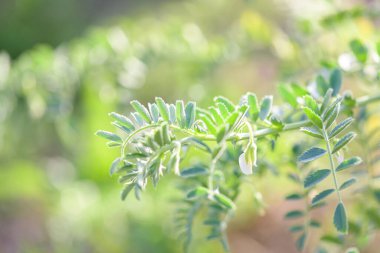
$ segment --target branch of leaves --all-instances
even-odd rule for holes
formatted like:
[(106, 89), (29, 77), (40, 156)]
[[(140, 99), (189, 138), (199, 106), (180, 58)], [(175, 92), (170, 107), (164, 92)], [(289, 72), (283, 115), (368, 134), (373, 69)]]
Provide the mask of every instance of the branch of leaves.
[(246, 104), (240, 105), (236, 105), (226, 98), (221, 96), (219, 96), (214, 98), (214, 106), (209, 107), (208, 110), (204, 109), (198, 108), (197, 113), (197, 121), (200, 131), (211, 134), (211, 135), (215, 136), (217, 143), (221, 143), (225, 141), (233, 134), (235, 130), (239, 129), (243, 121), (244, 117), (247, 112), (248, 108)]
[[(301, 131), (315, 138), (324, 140), (328, 150), (317, 147), (312, 147), (299, 156), (298, 161), (302, 163), (308, 163), (328, 154), (330, 161), (331, 167), (327, 169), (320, 169), (312, 172), (304, 179), (304, 187), (309, 188), (319, 183), (332, 174), (334, 182), (334, 188), (328, 189), (321, 192), (312, 199), (312, 204), (316, 204), (324, 199), (334, 192), (337, 193), (339, 201), (334, 214), (334, 224), (339, 232), (347, 233), (348, 225), (344, 205), (340, 196), (340, 192), (355, 183), (357, 179), (353, 178), (346, 181), (338, 187), (337, 180), (337, 173), (353, 166), (358, 165), (362, 160), (358, 157), (354, 157), (343, 161), (335, 168), (332, 155), (336, 154), (350, 142), (356, 135), (351, 131), (339, 139), (331, 150), (330, 142), (347, 128), (352, 123), (353, 119), (349, 117), (336, 125), (336, 120), (338, 116), (340, 109), (341, 98), (337, 98), (330, 103), (332, 92), (330, 88), (325, 95), (323, 103), (320, 106), (311, 96), (304, 96), (305, 103), (303, 108), (304, 112), (312, 124), (312, 127), (302, 127)], [(333, 124), (336, 126), (332, 128)]]
[[(304, 210), (298, 209), (294, 209), (290, 211), (285, 214), (285, 219), (292, 220), (299, 220), (302, 218), (301, 222), (298, 222), (292, 225), (289, 229), (290, 232), (296, 234), (297, 237), (296, 244), (298, 251), (303, 251), (306, 243), (306, 239), (309, 234), (309, 228), (318, 228), (321, 226), (320, 222), (310, 217), (310, 212), (325, 205), (323, 202), (309, 204), (307, 200), (311, 190), (314, 188), (313, 186), (308, 188), (301, 191), (292, 192), (286, 196), (286, 201), (302, 201), (303, 203), (307, 203)], [(288, 176), (292, 181), (301, 186), (303, 190), (303, 181), (298, 174), (290, 173)]]
[(201, 173), (196, 169), (188, 169), (180, 172), (181, 153), (183, 153), (183, 147), (188, 146), (196, 147), (205, 151), (211, 152), (210, 148), (203, 142), (193, 137), (185, 138), (177, 141), (171, 132), (166, 121), (157, 128), (137, 138), (130, 152), (115, 159), (110, 168), (110, 175), (117, 173), (122, 175), (119, 178), (119, 182), (125, 185), (121, 195), (123, 201), (133, 188), (138, 199), (141, 191), (145, 189), (148, 178), (151, 178), (154, 186), (156, 186), (161, 176), (173, 170), (176, 175), (180, 175), (184, 177)]
[[(185, 107), (183, 100), (177, 100), (175, 105), (166, 103), (162, 98), (158, 97), (155, 99), (156, 103), (149, 103), (147, 108), (139, 102), (135, 100), (130, 102), (135, 111), (131, 113), (131, 116), (129, 117), (113, 112), (109, 114), (114, 120), (111, 124), (119, 129), (126, 135), (125, 142), (141, 132), (141, 130), (150, 130), (161, 125), (162, 123), (166, 123), (170, 126), (176, 126), (180, 129), (191, 129), (194, 127), (196, 112), (196, 102), (188, 102)], [(127, 143), (123, 143), (123, 139), (118, 134), (101, 130), (96, 132), (97, 135), (111, 141), (106, 144), (111, 147), (120, 146)]]
[[(218, 190), (211, 193), (210, 190), (202, 186), (199, 186), (191, 190), (187, 193), (187, 201), (199, 201), (203, 199), (207, 201), (208, 215), (206, 220), (202, 223), (210, 228), (210, 232), (206, 239), (209, 240), (219, 240), (223, 246), (226, 251), (228, 251), (228, 244), (225, 233), (228, 225), (229, 218), (236, 208), (234, 200), (225, 194), (222, 193)], [(233, 195), (237, 196), (237, 192), (234, 192)], [(238, 192), (238, 188), (233, 190)]]
[[(323, 97), (330, 88), (331, 90), (331, 95), (334, 96), (338, 95), (342, 85), (342, 75), (340, 69), (324, 69), (324, 72), (329, 74), (327, 75), (318, 75), (315, 80), (315, 81), (310, 83), (309, 86), (316, 86), (314, 87), (309, 87), (313, 90), (317, 90), (312, 94), (316, 97)], [(293, 84), (280, 84), (278, 87), (278, 91), (283, 100), (289, 104), (294, 108), (299, 108), (299, 98), (304, 96), (308, 96), (311, 94), (308, 90), (301, 86), (297, 84), (291, 83)]]

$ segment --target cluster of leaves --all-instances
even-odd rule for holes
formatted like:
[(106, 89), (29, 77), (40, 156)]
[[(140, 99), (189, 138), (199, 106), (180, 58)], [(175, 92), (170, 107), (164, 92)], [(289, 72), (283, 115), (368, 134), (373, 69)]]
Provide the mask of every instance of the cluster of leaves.
[[(321, 169), (311, 169), (304, 178), (293, 176), (293, 180), (304, 185), (303, 192), (289, 195), (286, 199), (291, 200), (306, 198), (306, 210), (292, 210), (286, 216), (287, 220), (304, 217), (307, 223), (291, 226), (291, 232), (301, 232), (296, 244), (300, 250), (304, 248), (309, 227), (320, 227), (319, 222), (306, 216), (308, 212), (324, 205), (327, 198), (335, 192), (338, 200), (333, 217), (333, 222), (337, 230), (344, 234), (348, 233), (348, 219), (341, 192), (350, 187), (358, 180), (354, 177), (350, 178), (339, 184), (338, 175), (362, 162), (361, 157), (344, 158), (344, 151), (357, 134), (353, 132), (344, 133), (354, 121), (352, 117), (343, 117), (342, 112), (350, 111), (353, 107), (367, 102), (363, 99), (354, 99), (349, 95), (338, 96), (342, 81), (341, 73), (337, 68), (331, 72), (328, 84), (320, 75), (316, 91), (317, 96), (313, 97), (311, 92), (296, 84), (280, 87), (282, 95), (286, 94), (287, 102), (300, 112), (299, 121), (287, 122), (293, 118), (276, 115), (272, 109), (273, 96), (266, 96), (259, 102), (255, 94), (249, 93), (242, 97), (238, 105), (223, 97), (215, 97), (213, 105), (206, 109), (200, 108), (193, 101), (186, 104), (179, 99), (175, 104), (166, 103), (161, 97), (146, 107), (137, 101), (130, 102), (135, 111), (128, 117), (115, 113), (109, 115), (115, 120), (112, 124), (120, 130), (119, 134), (98, 130), (97, 135), (106, 138), (110, 147), (121, 147), (121, 154), (112, 164), (110, 172), (120, 174), (119, 181), (125, 185), (120, 197), (124, 200), (132, 189), (139, 200), (141, 191), (145, 188), (149, 179), (156, 186), (161, 176), (171, 171), (188, 182), (192, 182), (185, 190), (185, 197), (184, 201), (186, 208), (182, 208), (177, 224), (182, 224), (185, 228), (183, 233), (185, 248), (189, 248), (194, 217), (202, 207), (207, 207), (209, 216), (203, 223), (212, 227), (208, 239), (218, 239), (228, 249), (225, 233), (228, 221), (236, 208), (235, 199), (239, 192), (240, 174), (250, 175), (258, 164), (257, 154), (258, 138), (271, 136), (275, 138), (282, 132), (297, 129), (314, 138), (316, 145), (302, 153), (298, 158), (296, 166), (302, 166), (323, 157), (327, 157), (329, 168)], [(182, 164), (191, 148), (206, 153), (209, 157), (208, 164), (195, 164), (182, 169)], [(329, 177), (332, 179), (333, 185), (322, 190), (312, 198), (310, 204), (307, 199), (312, 189)], [(241, 171), (234, 170), (232, 174), (224, 164), (238, 162)], [(231, 148), (239, 152), (225, 160), (226, 154), (231, 153)], [(378, 100), (378, 96), (366, 100), (373, 102)], [(325, 91), (324, 96), (318, 95)], [(235, 184), (230, 185), (231, 179)]]
[[(338, 231), (345, 233), (348, 231), (348, 225), (345, 208), (341, 197), (340, 192), (356, 182), (356, 178), (350, 178), (338, 187), (337, 173), (344, 170), (361, 163), (360, 157), (354, 157), (344, 160), (343, 155), (338, 152), (354, 139), (356, 133), (349, 132), (335, 142), (334, 139), (348, 127), (352, 123), (353, 119), (349, 118), (344, 119), (334, 127), (337, 118), (340, 111), (341, 102), (342, 98), (337, 98), (330, 104), (332, 89), (326, 93), (324, 100), (320, 106), (317, 103), (312, 97), (305, 97), (305, 103), (304, 112), (314, 126), (310, 127), (303, 127), (301, 131), (315, 138), (323, 140), (327, 148), (313, 147), (307, 150), (299, 157), (298, 161), (302, 163), (307, 163), (315, 160), (327, 154), (330, 161), (330, 168), (313, 171), (304, 179), (304, 187), (308, 188), (319, 183), (332, 174), (334, 183), (334, 188), (327, 189), (321, 192), (312, 199), (312, 204), (317, 204), (336, 191), (339, 201), (334, 214), (334, 224)], [(335, 167), (334, 160), (334, 153), (339, 164), (337, 167)], [(335, 143), (332, 148), (331, 143)]]
[[(297, 190), (290, 193), (284, 198), (288, 201), (295, 202), (299, 202), (304, 207), (303, 209), (297, 208), (291, 210), (286, 213), (284, 217), (286, 220), (295, 221), (289, 228), (290, 232), (296, 235), (297, 239), (296, 244), (297, 249), (302, 252), (306, 246), (307, 239), (311, 232), (310, 229), (314, 228), (318, 228), (321, 226), (320, 222), (313, 218), (311, 212), (323, 206), (324, 206), (323, 202), (319, 202), (319, 199), (314, 197), (310, 204), (309, 198), (312, 192), (315, 188), (315, 185), (304, 189), (304, 184), (305, 172), (307, 165), (305, 164), (298, 164), (298, 166), (294, 166), (295, 169), (296, 170), (288, 173), (288, 178), (297, 185)], [(300, 154), (300, 150), (303, 146), (300, 144), (296, 144), (293, 148), (293, 155), (298, 157)], [(292, 159), (291, 163), (292, 165), (297, 162)]]
[[(283, 128), (283, 123), (271, 115), (272, 96), (265, 97), (259, 102), (255, 94), (250, 93), (243, 97), (240, 104), (236, 105), (224, 97), (216, 97), (214, 105), (206, 109), (198, 108), (194, 102), (185, 103), (179, 99), (175, 104), (166, 103), (162, 98), (156, 98), (155, 103), (150, 104), (146, 107), (137, 101), (132, 101), (131, 104), (135, 111), (128, 117), (113, 112), (109, 114), (115, 121), (111, 123), (120, 130), (118, 134), (101, 130), (95, 134), (108, 140), (108, 147), (120, 147), (121, 151), (120, 157), (116, 158), (110, 167), (110, 174), (120, 174), (119, 180), (124, 186), (120, 196), (124, 200), (133, 189), (136, 196), (139, 200), (141, 191), (145, 189), (149, 179), (156, 186), (161, 176), (171, 171), (183, 178), (189, 180), (197, 178), (196, 183), (186, 190), (186, 201), (188, 205), (186, 209), (186, 234), (188, 239), (193, 215), (205, 201), (211, 217), (204, 223), (211, 227), (210, 239), (220, 239), (227, 249), (225, 237), (226, 219), (231, 216), (235, 207), (234, 199), (236, 198), (240, 181), (235, 179), (239, 177), (241, 173), (223, 170), (224, 164), (239, 161), (241, 171), (245, 174), (252, 174), (253, 166), (256, 166), (257, 148), (253, 129), (250, 122), (256, 122), (256, 127), (263, 126), (269, 127), (274, 131), (278, 131)], [(185, 158), (190, 149), (197, 149), (209, 155), (210, 165), (197, 164), (181, 169), (180, 164)], [(245, 136), (240, 136), (245, 129), (249, 133)], [(246, 144), (236, 142), (246, 139)], [(233, 153), (231, 147), (239, 153)], [(208, 145), (211, 140), (214, 145)]]

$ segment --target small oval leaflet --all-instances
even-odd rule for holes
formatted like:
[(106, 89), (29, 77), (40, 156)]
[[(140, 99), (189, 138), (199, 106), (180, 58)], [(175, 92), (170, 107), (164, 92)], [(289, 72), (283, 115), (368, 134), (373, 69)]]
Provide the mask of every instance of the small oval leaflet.
[(356, 135), (354, 132), (349, 132), (336, 143), (332, 151), (332, 155), (333, 154), (337, 152), (351, 141)]
[(334, 217), (334, 224), (337, 230), (343, 233), (347, 233), (348, 229), (348, 223), (346, 215), (345, 207), (344, 207), (343, 203), (340, 202), (337, 206), (335, 210)]
[(300, 130), (301, 131), (308, 135), (312, 136), (313, 137), (323, 139), (323, 135), (314, 127), (301, 127)]
[(189, 200), (190, 199), (198, 197), (205, 196), (208, 194), (208, 189), (204, 187), (199, 186), (199, 187), (196, 188), (188, 192), (186, 196)]
[(160, 97), (156, 97), (155, 99), (159, 112), (161, 116), (164, 121), (169, 121), (169, 110), (167, 105), (164, 100)]
[(359, 157), (353, 157), (344, 161), (339, 164), (335, 171), (338, 172), (354, 166), (359, 165), (362, 161), (363, 160)]
[(235, 204), (231, 199), (224, 195), (220, 193), (218, 193), (214, 195), (214, 199), (220, 204), (225, 207), (229, 209), (234, 209), (236, 208)]
[(338, 125), (334, 127), (332, 131), (330, 132), (329, 137), (330, 139), (334, 137), (340, 133), (345, 129), (353, 122), (353, 118), (349, 117), (351, 118), (348, 118), (339, 123)]
[(322, 120), (319, 115), (318, 115), (311, 109), (307, 107), (303, 107), (303, 110), (305, 114), (312, 123), (319, 128), (322, 128), (323, 126)]
[(304, 212), (299, 210), (295, 210), (291, 211), (290, 210), (287, 214), (286, 212), (285, 219), (294, 219), (304, 216)]
[(349, 187), (354, 184), (357, 180), (355, 178), (351, 178), (349, 179), (342, 184), (339, 189), (339, 190), (343, 190)]
[(336, 190), (332, 189), (328, 189), (326, 190), (325, 190), (316, 195), (312, 200), (312, 205), (319, 203), (319, 202), (327, 197)]
[(323, 180), (330, 175), (331, 171), (328, 169), (322, 169), (313, 172), (306, 177), (304, 183), (304, 187), (307, 188), (311, 187), (315, 185)]
[(304, 231), (304, 234), (303, 232), (299, 238), (298, 238), (296, 242), (296, 246), (299, 251), (302, 251), (304, 249), (305, 245), (306, 237), (307, 235)]
[(100, 130), (95, 133), (95, 134), (100, 137), (102, 137), (108, 140), (116, 142), (121, 142), (122, 140), (119, 136), (113, 133), (106, 131)]
[(199, 166), (195, 166), (195, 167), (188, 168), (181, 171), (180, 175), (182, 176), (180, 177), (185, 177), (185, 178), (208, 174), (208, 171), (204, 168)]
[(146, 123), (150, 123), (151, 122), (151, 118), (149, 112), (146, 107), (142, 105), (139, 101), (135, 100), (134, 100), (130, 102), (130, 103), (135, 110), (141, 117)]
[(322, 149), (323, 148), (312, 147), (311, 149), (307, 150), (302, 154), (299, 156), (298, 161), (304, 163), (306, 163), (314, 160), (322, 156), (326, 153), (326, 150)]
[(270, 113), (272, 106), (273, 100), (273, 96), (265, 96), (262, 100), (260, 105), (260, 109), (259, 116), (261, 120), (265, 120), (268, 116)]
[(338, 69), (334, 69), (331, 74), (330, 77), (330, 86), (333, 90), (333, 94), (331, 95), (335, 96), (339, 93), (342, 83), (342, 78), (341, 71)]

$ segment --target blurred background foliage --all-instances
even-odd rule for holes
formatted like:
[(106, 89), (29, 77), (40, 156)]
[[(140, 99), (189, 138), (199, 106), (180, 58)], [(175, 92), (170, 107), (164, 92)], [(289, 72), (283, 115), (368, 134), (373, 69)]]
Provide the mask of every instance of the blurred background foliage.
[[(0, 171), (0, 252), (131, 252), (135, 253), (162, 252), (181, 252), (181, 245), (176, 239), (172, 226), (173, 201), (176, 197), (175, 183), (166, 178), (157, 189), (144, 194), (142, 203), (129, 198), (124, 204), (118, 197), (120, 188), (115, 179), (109, 177), (107, 169), (115, 154), (106, 150), (103, 142), (93, 135), (97, 129), (110, 129), (107, 113), (111, 111), (127, 113), (129, 101), (135, 99), (146, 102), (160, 96), (171, 102), (178, 98), (197, 101), (201, 105), (207, 106), (215, 95), (225, 95), (235, 102), (244, 92), (253, 91), (259, 95), (274, 94), (279, 81), (310, 80), (321, 67), (339, 64), (343, 68), (348, 58), (343, 54), (349, 50), (351, 41), (356, 38), (372, 47), (379, 37), (380, 5), (376, 0), (329, 1), (274, 0), (238, 1), (217, 0), (203, 1), (110, 1), (88, 0), (84, 1), (6, 0), (0, 2)], [(252, 194), (242, 194), (241, 199), (242, 207), (233, 223), (230, 234), (233, 252), (244, 252), (249, 236), (259, 232), (259, 224), (249, 231), (261, 212), (252, 205)], [(378, 67), (361, 70), (366, 74), (364, 79), (352, 74), (345, 81), (345, 88), (350, 87), (359, 95), (371, 89), (371, 84), (364, 90), (359, 90), (357, 82), (372, 83), (378, 80)], [(282, 201), (272, 188), (258, 181), (256, 186), (264, 191), (267, 205)], [(219, 245), (200, 241), (191, 252), (218, 252), (222, 250)], [(289, 234), (283, 233), (290, 252), (294, 251)], [(280, 182), (276, 188), (286, 187), (288, 183)], [(284, 214), (273, 214), (278, 219)]]

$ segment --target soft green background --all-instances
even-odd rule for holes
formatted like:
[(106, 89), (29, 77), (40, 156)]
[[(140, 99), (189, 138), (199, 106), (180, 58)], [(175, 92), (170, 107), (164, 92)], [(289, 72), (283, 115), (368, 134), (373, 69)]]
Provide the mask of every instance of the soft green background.
[[(162, 179), (157, 189), (148, 188), (139, 202), (130, 197), (125, 203), (119, 200), (120, 185), (108, 173), (108, 167), (118, 151), (106, 149), (105, 143), (93, 134), (99, 129), (112, 130), (107, 113), (111, 111), (127, 114), (130, 100), (137, 99), (145, 103), (159, 96), (171, 102), (178, 98), (197, 101), (201, 105), (207, 106), (215, 95), (223, 95), (237, 102), (242, 94), (251, 90), (259, 95), (276, 94), (276, 84), (280, 81), (306, 80), (320, 65), (321, 60), (333, 61), (338, 55), (348, 49), (348, 42), (355, 37), (366, 40), (376, 38), (376, 17), (365, 14), (352, 17), (337, 17), (335, 22), (323, 25), (321, 21), (324, 16), (355, 7), (376, 11), (376, 1), (325, 1), (281, 0), (233, 1), (221, 0), (199, 1), (88, 1), (7, 0), (0, 3), (0, 128), (0, 252), (97, 252), (160, 253), (181, 252), (181, 245), (172, 226), (174, 207), (173, 199), (177, 197), (176, 184), (180, 183), (174, 177)], [(246, 237), (258, 214), (249, 193), (243, 193), (238, 214), (230, 231), (233, 249), (247, 248), (236, 235)], [(195, 236), (196, 243), (190, 252), (219, 252), (222, 248), (217, 244), (201, 240), (202, 230), (200, 226)], [(276, 187), (268, 188), (266, 184), (257, 183), (269, 205), (282, 199), (272, 192), (288, 185), (277, 180)], [(292, 238), (287, 234), (288, 245), (292, 245)]]

